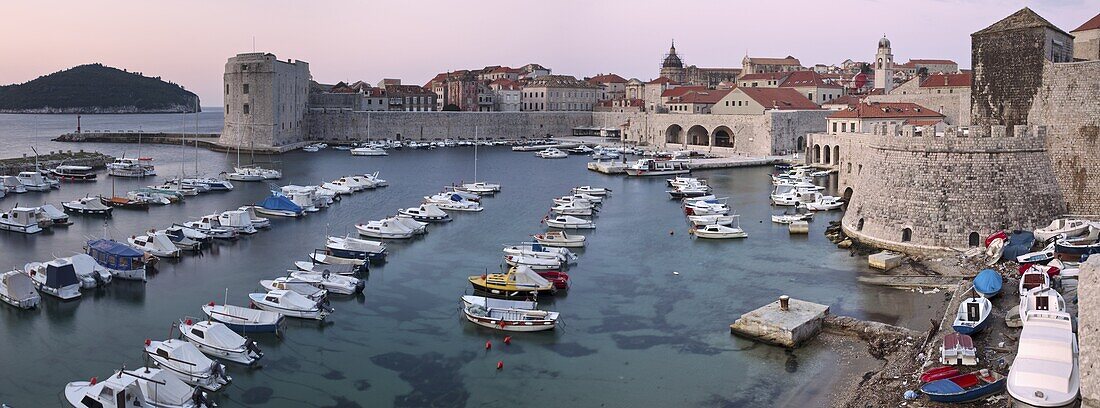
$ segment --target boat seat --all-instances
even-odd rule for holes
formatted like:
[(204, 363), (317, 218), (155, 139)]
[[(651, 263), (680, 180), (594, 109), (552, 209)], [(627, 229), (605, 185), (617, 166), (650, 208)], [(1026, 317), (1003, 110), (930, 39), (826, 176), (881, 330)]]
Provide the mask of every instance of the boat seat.
[(952, 378), (951, 381), (958, 385), (964, 389), (969, 388), (975, 386), (979, 384), (979, 380), (977, 375), (967, 374), (969, 375), (965, 375)]
[(970, 349), (974, 348), (973, 339), (968, 335), (963, 335), (959, 334), (958, 337), (958, 345), (961, 345), (963, 348)]

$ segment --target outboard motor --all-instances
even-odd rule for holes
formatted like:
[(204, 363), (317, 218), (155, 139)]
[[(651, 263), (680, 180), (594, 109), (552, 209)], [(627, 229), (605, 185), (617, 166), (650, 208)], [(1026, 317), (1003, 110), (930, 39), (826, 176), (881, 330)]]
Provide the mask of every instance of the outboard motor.
[(192, 395), (191, 400), (194, 403), (196, 407), (203, 408), (210, 408), (215, 407), (209, 401), (205, 392), (200, 388), (196, 387)]
[(225, 372), (225, 366), (219, 363), (215, 363), (212, 370), (212, 374), (216, 382), (218, 378), (226, 380), (226, 382), (229, 382), (229, 378)]
[(263, 356), (264, 354), (259, 348), (256, 342), (246, 337), (245, 340), (245, 346), (247, 350), (255, 354), (259, 358)]
[(329, 301), (326, 297), (325, 299), (317, 303), (319, 309), (326, 312), (330, 314), (334, 312), (334, 308), (332, 307), (331, 306)]

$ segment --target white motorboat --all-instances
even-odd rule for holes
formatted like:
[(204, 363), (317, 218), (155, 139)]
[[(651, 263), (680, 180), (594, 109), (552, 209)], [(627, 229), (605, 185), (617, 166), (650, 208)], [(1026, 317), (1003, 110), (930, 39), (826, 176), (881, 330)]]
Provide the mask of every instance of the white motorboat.
[(127, 193), (126, 198), (132, 201), (149, 204), (166, 205), (172, 204), (172, 200), (163, 194), (149, 191), (132, 191)]
[(545, 159), (558, 159), (567, 158), (568, 154), (554, 147), (551, 147), (544, 150), (542, 150), (536, 153), (536, 156)]
[(568, 195), (552, 199), (554, 206), (564, 206), (573, 205), (580, 208), (591, 208), (596, 207), (600, 205), (600, 203), (587, 200), (588, 199), (577, 198), (572, 195)]
[(312, 186), (307, 187), (293, 186), (285, 186), (281, 189), (282, 195), (292, 203), (298, 206), (305, 212), (310, 213), (320, 211), (318, 206), (319, 200), (317, 199), (319, 191), (323, 190), (332, 192), (334, 197), (337, 193), (334, 191)]
[(214, 393), (233, 380), (226, 374), (224, 365), (208, 358), (191, 342), (178, 339), (169, 339), (162, 341), (146, 340), (144, 350), (146, 357), (155, 365), (166, 370), (186, 383), (199, 387)]
[(309, 255), (310, 259), (316, 264), (333, 265), (348, 265), (359, 266), (361, 267), (365, 265), (367, 261), (366, 259), (350, 258), (346, 258), (335, 256), (325, 251), (315, 251)]
[(385, 149), (378, 147), (358, 147), (350, 150), (352, 156), (387, 156), (388, 154)]
[(227, 180), (246, 182), (256, 182), (265, 180), (264, 174), (256, 168), (236, 168), (234, 172), (226, 173), (225, 176)]
[(120, 370), (100, 382), (95, 376), (89, 381), (76, 381), (68, 383), (64, 390), (65, 399), (71, 407), (122, 408), (144, 407), (157, 408), (212, 408), (217, 405), (209, 401), (206, 393), (187, 384), (166, 370), (146, 367), (134, 370)]
[(552, 217), (547, 217), (543, 220), (548, 227), (562, 229), (591, 229), (595, 228), (595, 224), (590, 220), (583, 219), (568, 215), (559, 215)]
[(142, 235), (133, 235), (126, 240), (130, 246), (151, 255), (166, 258), (179, 258), (181, 254), (181, 250), (176, 246), (174, 242), (165, 235), (163, 231), (158, 231), (154, 230)]
[(34, 171), (26, 171), (22, 172), (19, 172), (16, 177), (23, 186), (28, 191), (46, 192), (51, 190), (52, 186), (41, 173)]
[(838, 198), (840, 197), (819, 195), (815, 201), (802, 204), (805, 208), (811, 211), (827, 211), (841, 208), (845, 203)]
[(1033, 311), (1041, 311), (1066, 312), (1066, 303), (1062, 295), (1053, 288), (1049, 287), (1037, 287), (1021, 294), (1018, 312), (1021, 320), (1026, 326), (1029, 312)]
[(206, 355), (224, 360), (247, 365), (251, 365), (257, 362), (264, 355), (255, 342), (238, 334), (222, 323), (210, 320), (197, 321), (193, 318), (185, 318), (180, 320), (179, 327), (182, 337)]
[(1080, 387), (1080, 375), (1078, 338), (1074, 332), (1070, 314), (1065, 312), (1045, 311), (1032, 311), (1019, 336), (1018, 349), (1007, 378), (1007, 389), (1010, 396), (1016, 401), (1035, 407), (1054, 407), (1071, 406), (1078, 398)]
[(605, 188), (601, 187), (585, 186), (579, 186), (575, 187), (571, 190), (573, 194), (582, 194), (600, 197), (606, 196), (610, 194), (612, 190)]
[(643, 158), (638, 160), (634, 163), (626, 167), (625, 171), (628, 176), (656, 176), (691, 173), (688, 162), (684, 160), (659, 160), (651, 158)]
[(53, 296), (63, 300), (75, 299), (80, 297), (81, 282), (70, 259), (59, 258), (45, 263), (34, 262), (24, 265), (24, 272), (31, 278), (34, 285), (39, 292)]
[(274, 333), (278, 334), (281, 330), (284, 322), (284, 317), (280, 313), (232, 305), (216, 305), (214, 301), (202, 306), (203, 312), (212, 320), (222, 323), (232, 330), (239, 333)]
[(457, 195), (466, 200), (480, 202), (482, 195), (474, 192), (464, 190), (460, 187), (452, 186), (445, 186), (444, 189), (445, 189), (444, 193)]
[(294, 264), (299, 271), (315, 273), (323, 273), (327, 272), (347, 276), (355, 276), (365, 269), (362, 264), (357, 265), (353, 264), (325, 264), (316, 262), (311, 259), (310, 261), (295, 261)]
[(49, 173), (59, 180), (72, 181), (95, 181), (96, 175), (93, 171), (93, 167), (89, 166), (73, 165), (61, 165), (49, 170)]
[(501, 186), (497, 184), (482, 182), (473, 182), (471, 183), (465, 183), (460, 186), (459, 185), (459, 189), (470, 192), (478, 194), (493, 194), (501, 190)]
[(345, 195), (351, 194), (353, 191), (351, 188), (345, 185), (340, 185), (329, 182), (325, 182), (320, 185), (320, 187), (330, 190), (334, 191), (338, 194)]
[(185, 222), (183, 226), (197, 231), (216, 239), (229, 239), (229, 240), (238, 238), (238, 234), (236, 230), (222, 227), (216, 217), (205, 216), (198, 220)]
[(328, 293), (325, 289), (316, 287), (309, 282), (287, 277), (279, 277), (269, 280), (260, 280), (259, 283), (264, 289), (269, 291), (276, 290), (285, 290), (295, 292), (313, 301), (323, 301), (326, 297)]
[(221, 227), (235, 230), (240, 234), (244, 234), (248, 235), (255, 234), (257, 230), (250, 217), (250, 212), (242, 210), (230, 210), (217, 214), (209, 215), (205, 217), (216, 217)]
[(551, 207), (550, 212), (555, 214), (581, 216), (592, 216), (596, 210), (594, 207), (576, 202), (573, 203), (558, 205)]
[(391, 218), (380, 220), (372, 220), (365, 224), (356, 224), (355, 227), (360, 235), (374, 238), (385, 239), (407, 239), (415, 236), (415, 231), (407, 227), (398, 220)]
[(575, 262), (578, 258), (576, 254), (566, 248), (546, 246), (536, 242), (529, 242), (516, 245), (506, 245), (503, 250), (504, 254), (532, 257), (558, 260), (563, 263), (570, 263)]
[(73, 264), (75, 272), (82, 283), (83, 288), (88, 289), (109, 284), (113, 279), (112, 273), (106, 268), (98, 264), (94, 258), (86, 254), (77, 254), (67, 258), (69, 262)]
[(377, 187), (383, 187), (388, 186), (388, 182), (384, 179), (379, 178), (379, 172), (376, 172), (368, 174), (364, 174), (363, 177)]
[(148, 158), (141, 158), (137, 159), (124, 157), (122, 158), (116, 158), (115, 161), (106, 165), (108, 176), (139, 178), (156, 175), (155, 171), (152, 164), (152, 159)]
[(728, 226), (732, 225), (735, 219), (735, 216), (729, 215), (691, 215), (687, 217), (691, 224), (696, 227), (710, 225), (723, 225)]
[(282, 290), (273, 290), (266, 293), (250, 293), (249, 297), (254, 305), (260, 309), (279, 313), (286, 316), (307, 319), (324, 320), (333, 310), (331, 307), (309, 299), (294, 291)]
[(27, 234), (34, 234), (42, 231), (38, 219), (39, 208), (17, 207), (6, 212), (0, 213), (0, 230), (12, 231)]
[(694, 227), (691, 231), (693, 235), (700, 238), (717, 239), (748, 238), (748, 234), (743, 229), (738, 226), (730, 226), (714, 224)]
[(386, 255), (386, 245), (382, 242), (355, 238), (348, 236), (342, 237), (328, 236), (325, 246), (329, 253), (335, 256), (352, 259), (367, 259), (373, 261), (381, 261), (385, 259)]
[(790, 224), (797, 221), (806, 221), (812, 219), (806, 215), (808, 214), (799, 214), (773, 214), (771, 217), (772, 222), (785, 225)]
[(190, 184), (194, 186), (205, 185), (208, 191), (231, 191), (236, 187), (230, 182), (232, 181), (209, 177), (203, 178), (186, 178), (182, 180), (185, 184)]
[(560, 204), (557, 200), (561, 200), (561, 203), (572, 201), (590, 202), (594, 205), (602, 205), (603, 197), (585, 194), (572, 194), (564, 196), (555, 199), (555, 203)]
[(533, 235), (533, 238), (539, 243), (547, 246), (569, 248), (580, 248), (585, 246), (586, 242), (586, 237), (582, 235), (567, 234), (565, 231), (549, 231), (545, 233)]
[(709, 201), (696, 201), (687, 203), (683, 205), (684, 214), (689, 216), (696, 215), (727, 215), (731, 212), (730, 208), (719, 200), (713, 200)]
[(38, 306), (41, 300), (40, 296), (36, 290), (34, 283), (31, 277), (22, 271), (14, 270), (0, 274), (0, 300), (19, 309), (32, 309)]
[(365, 281), (351, 276), (347, 276), (327, 271), (319, 272), (293, 271), (290, 275), (291, 278), (310, 283), (319, 288), (326, 290), (330, 293), (349, 295), (362, 292), (365, 287)]
[(1064, 219), (1060, 218), (1054, 220), (1046, 227), (1034, 230), (1034, 236), (1037, 242), (1044, 243), (1060, 235), (1070, 238), (1078, 236), (1087, 232), (1090, 224), (1088, 220), (1080, 219)]
[(678, 199), (704, 196), (710, 194), (712, 190), (709, 186), (702, 184), (688, 184), (686, 185), (678, 186), (666, 191), (672, 199)]
[(434, 204), (425, 203), (417, 207), (408, 208), (399, 210), (399, 215), (406, 216), (418, 221), (435, 222), (446, 222), (451, 220), (449, 215)]
[(349, 188), (353, 192), (359, 192), (370, 188), (370, 186), (364, 182), (361, 178), (351, 176), (347, 177), (342, 177), (330, 182), (333, 184)]
[(320, 151), (320, 147), (316, 145), (308, 145), (300, 149), (305, 152), (311, 152), (311, 153)]
[(7, 192), (20, 194), (25, 193), (29, 190), (14, 176), (0, 176), (0, 180), (3, 186)]
[(163, 233), (176, 247), (182, 251), (200, 251), (205, 242), (188, 237), (189, 233), (185, 229), (202, 236), (206, 238), (207, 242), (211, 242), (213, 238), (196, 230), (191, 229), (179, 226), (171, 226), (165, 229), (157, 231)]
[(540, 310), (535, 309), (534, 302), (520, 301), (514, 301), (467, 295), (462, 298), (464, 315), (468, 321), (480, 326), (499, 330), (517, 332), (534, 332), (554, 329), (559, 318), (559, 313)]
[(86, 197), (62, 203), (62, 207), (66, 210), (80, 214), (99, 215), (111, 215), (113, 207), (108, 206), (103, 204), (99, 197)]
[(386, 219), (388, 220), (392, 220), (403, 225), (407, 228), (412, 229), (414, 233), (419, 235), (427, 233), (427, 227), (428, 223), (424, 222), (418, 221), (410, 217), (400, 216), (396, 216)]
[(449, 193), (441, 193), (431, 196), (424, 197), (424, 202), (436, 205), (440, 209), (448, 211), (480, 212), (485, 208), (475, 201), (470, 201), (457, 194)]
[(521, 266), (519, 265), (530, 267), (532, 270), (541, 271), (560, 270), (564, 264), (560, 259), (552, 258), (554, 259), (529, 256), (507, 254), (504, 257), (505, 262), (511, 266)]
[(249, 218), (253, 225), (257, 229), (267, 229), (271, 227), (271, 220), (267, 218), (257, 216), (254, 210), (254, 206), (242, 206), (237, 209), (243, 211), (248, 212)]

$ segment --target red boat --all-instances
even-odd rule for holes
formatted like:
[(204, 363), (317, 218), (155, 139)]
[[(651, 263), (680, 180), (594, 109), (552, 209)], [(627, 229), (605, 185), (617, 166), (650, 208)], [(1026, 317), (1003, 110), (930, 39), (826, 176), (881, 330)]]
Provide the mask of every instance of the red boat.
[(1008, 235), (1004, 230), (998, 231), (992, 234), (986, 238), (984, 242), (986, 247), (990, 247), (989, 246), (994, 240), (999, 239), (1006, 241), (1008, 240)]
[(540, 276), (549, 281), (553, 284), (556, 289), (569, 289), (569, 275), (566, 273), (558, 271), (541, 271), (536, 273)]
[(1022, 275), (1027, 271), (1032, 268), (1045, 272), (1052, 278), (1060, 274), (1060, 270), (1058, 267), (1046, 265), (1034, 264), (1030, 263), (1026, 263), (1019, 266), (1018, 270), (1020, 275)]
[(949, 366), (942, 366), (928, 369), (920, 376), (921, 383), (926, 383), (942, 379), (954, 377), (960, 374), (956, 368)]

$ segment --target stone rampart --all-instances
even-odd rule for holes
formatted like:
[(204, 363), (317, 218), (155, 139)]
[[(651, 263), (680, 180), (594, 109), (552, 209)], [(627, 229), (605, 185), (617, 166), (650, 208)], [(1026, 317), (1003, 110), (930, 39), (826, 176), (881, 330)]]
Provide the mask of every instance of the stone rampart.
[(326, 110), (314, 109), (307, 114), (309, 140), (338, 141), (359, 141), (385, 139), (413, 139), (474, 138), (476, 129), (479, 137), (505, 139), (572, 136), (573, 128), (592, 126), (592, 113), (586, 112), (376, 112), (341, 110)]

